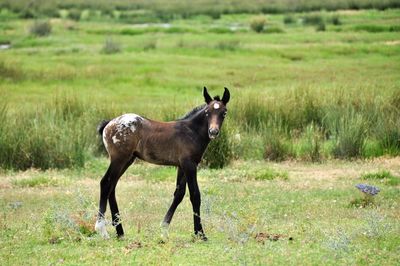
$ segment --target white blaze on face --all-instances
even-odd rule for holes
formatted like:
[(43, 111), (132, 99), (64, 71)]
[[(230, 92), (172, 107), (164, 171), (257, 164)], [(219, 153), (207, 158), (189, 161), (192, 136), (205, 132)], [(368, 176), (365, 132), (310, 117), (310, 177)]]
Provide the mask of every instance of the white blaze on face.
[(213, 104), (214, 109), (219, 109), (220, 108), (220, 104), (218, 103), (214, 103), (214, 106)]

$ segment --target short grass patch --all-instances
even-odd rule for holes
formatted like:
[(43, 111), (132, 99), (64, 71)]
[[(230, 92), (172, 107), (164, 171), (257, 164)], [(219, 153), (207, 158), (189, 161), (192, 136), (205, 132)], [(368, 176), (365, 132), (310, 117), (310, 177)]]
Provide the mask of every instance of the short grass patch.
[[(376, 205), (363, 208), (348, 207), (349, 199), (358, 192), (354, 187), (354, 180), (369, 169), (384, 165), (389, 172), (397, 173), (398, 160), (393, 159), (383, 162), (351, 162), (335, 161), (316, 165), (292, 162), (276, 163), (254, 162), (236, 162), (222, 170), (200, 169), (198, 176), (202, 199), (201, 211), (206, 234), (209, 238), (209, 242), (193, 241), (192, 235), (193, 219), (191, 203), (187, 194), (177, 210), (170, 226), (170, 239), (160, 245), (160, 223), (172, 200), (175, 187), (175, 169), (167, 167), (163, 169), (143, 163), (134, 164), (121, 179), (117, 188), (117, 196), (122, 221), (126, 234), (124, 240), (118, 240), (114, 234), (115, 229), (110, 223), (110, 212), (106, 212), (107, 229), (112, 236), (110, 240), (104, 240), (93, 231), (97, 210), (99, 182), (107, 167), (107, 161), (103, 159), (81, 170), (62, 170), (44, 174), (70, 181), (60, 186), (13, 186), (13, 180), (32, 179), (43, 174), (34, 171), (1, 173), (0, 186), (0, 225), (3, 245), (0, 251), (1, 265), (62, 263), (69, 264), (100, 264), (111, 262), (119, 264), (133, 263), (144, 264), (157, 264), (161, 261), (170, 264), (190, 265), (197, 264), (261, 264), (280, 265), (284, 263), (295, 264), (299, 262), (306, 264), (367, 264), (393, 265), (398, 261), (399, 224), (397, 220), (399, 195), (393, 186), (383, 183), (380, 194), (375, 197)], [(276, 177), (278, 173), (288, 173), (290, 178), (283, 181)], [(268, 179), (263, 182), (254, 179), (257, 173)], [(150, 178), (161, 178), (158, 182), (146, 182)], [(379, 255), (365, 257), (365, 252)], [(286, 254), (297, 253), (295, 258)], [(172, 177), (164, 180), (164, 176)]]
[(277, 178), (280, 179), (284, 180), (288, 180), (289, 179), (289, 175), (287, 172), (283, 171), (279, 171), (269, 168), (265, 168), (267, 169), (262, 169), (255, 172), (255, 174), (254, 179), (259, 181), (268, 180), (273, 180)]
[(32, 177), (13, 180), (12, 185), (18, 187), (38, 187), (51, 186), (55, 186), (58, 184), (57, 181), (50, 177), (46, 176), (36, 176)]
[(380, 170), (382, 171), (374, 172), (370, 172), (362, 174), (360, 178), (364, 180), (378, 181), (389, 185), (396, 186), (400, 184), (400, 177), (391, 173), (390, 171), (384, 170)]

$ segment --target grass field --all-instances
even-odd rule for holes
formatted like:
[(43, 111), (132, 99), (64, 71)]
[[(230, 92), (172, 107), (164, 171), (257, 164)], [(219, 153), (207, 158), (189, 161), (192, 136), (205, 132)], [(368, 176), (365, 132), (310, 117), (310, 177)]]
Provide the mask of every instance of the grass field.
[[(206, 16), (197, 16), (186, 19), (177, 19), (167, 24), (128, 24), (111, 21), (75, 21), (57, 18), (49, 20), (50, 34), (43, 37), (32, 36), (34, 21), (16, 19), (9, 13), (3, 12), (0, 40), (13, 48), (1, 51), (0, 68), (1, 115), (8, 122), (1, 125), (3, 135), (0, 141), (0, 162), (4, 168), (26, 169), (32, 166), (41, 169), (81, 166), (93, 155), (98, 143), (93, 129), (100, 120), (126, 112), (132, 112), (156, 119), (168, 120), (176, 118), (202, 103), (201, 90), (205, 85), (215, 94), (220, 94), (224, 85), (232, 90), (231, 112), (225, 130), (228, 136), (240, 136), (240, 143), (231, 138), (226, 142), (231, 154), (226, 156), (228, 163), (232, 158), (281, 160), (292, 159), (319, 161), (334, 158), (370, 158), (388, 154), (396, 157), (400, 152), (400, 132), (399, 9), (381, 11), (372, 10), (300, 13), (262, 16), (266, 24), (263, 32), (257, 33), (248, 28), (252, 21), (260, 20), (260, 16), (248, 15), (225, 15), (216, 20)], [(49, 131), (47, 145), (43, 145), (41, 136)], [(50, 158), (61, 158), (56, 162)]]
[[(279, 14), (224, 12), (215, 16), (208, 14), (173, 15), (167, 21), (150, 18), (147, 24), (135, 24), (128, 20), (116, 18), (101, 12), (83, 12), (77, 20), (71, 10), (61, 9), (58, 18), (49, 18), (40, 13), (37, 19), (21, 19), (21, 10), (3, 5), (0, 14), (0, 60), (0, 265), (88, 264), (184, 264), (229, 264), (382, 265), (398, 265), (400, 260), (399, 194), (400, 170), (400, 9), (386, 9), (397, 1), (385, 1), (385, 10), (345, 10)], [(172, 199), (175, 181), (175, 168), (153, 166), (139, 162), (124, 175), (117, 190), (126, 235), (125, 239), (104, 241), (93, 233), (98, 197), (99, 181), (108, 166), (95, 130), (99, 121), (130, 112), (161, 120), (171, 120), (181, 116), (203, 102), (202, 87), (207, 85), (212, 95), (222, 94), (224, 86), (232, 91), (228, 114), (221, 137), (210, 146), (199, 174), (205, 230), (210, 240), (204, 243), (191, 240), (192, 224), (190, 200), (185, 199), (172, 222), (169, 242), (160, 245), (160, 222)], [(364, 197), (354, 186), (361, 182), (379, 187), (382, 191), (373, 198)], [(265, 25), (259, 34), (250, 27), (256, 23)], [(368, 7), (378, 2), (360, 1)]]
[[(199, 180), (202, 193), (202, 213), (206, 232), (209, 238), (209, 242), (193, 242), (191, 235), (193, 225), (190, 202), (187, 195), (179, 207), (170, 227), (170, 237), (168, 243), (160, 244), (160, 222), (171, 201), (175, 181), (173, 168), (155, 167), (140, 163), (133, 166), (122, 178), (117, 190), (122, 218), (126, 231), (125, 240), (118, 240), (114, 237), (107, 241), (92, 233), (97, 209), (98, 178), (106, 168), (106, 160), (95, 161), (84, 170), (48, 171), (44, 172), (32, 170), (20, 173), (3, 173), (0, 181), (1, 199), (1, 238), (0, 261), (2, 265), (18, 265), (27, 263), (31, 265), (63, 264), (70, 265), (91, 265), (95, 264), (134, 265), (162, 264), (167, 265), (228, 265), (232, 264), (251, 265), (280, 264), (327, 265), (396, 265), (399, 261), (400, 234), (399, 220), (400, 216), (399, 207), (400, 159), (381, 159), (369, 162), (347, 162), (335, 161), (323, 164), (244, 162), (237, 162), (223, 170), (202, 169), (199, 173)], [(365, 182), (379, 187), (382, 191), (374, 198), (374, 204), (363, 207), (357, 203), (364, 197), (354, 186)], [(112, 226), (108, 226), (108, 232), (114, 233)], [(391, 173), (382, 177), (382, 170)]]

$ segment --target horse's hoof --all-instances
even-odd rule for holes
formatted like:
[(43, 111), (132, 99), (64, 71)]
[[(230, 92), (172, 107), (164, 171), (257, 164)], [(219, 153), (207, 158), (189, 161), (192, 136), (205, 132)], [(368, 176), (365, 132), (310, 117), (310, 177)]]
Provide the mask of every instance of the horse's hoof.
[(160, 243), (166, 243), (168, 241), (169, 237), (169, 232), (168, 230), (169, 224), (165, 223), (163, 223), (162, 222), (161, 227)]
[(208, 238), (204, 235), (206, 234), (200, 234), (202, 235), (198, 236), (200, 240), (204, 241), (208, 241)]
[(123, 235), (117, 235), (117, 239), (122, 241), (125, 240), (125, 236)]
[(208, 241), (208, 239), (204, 233), (202, 232), (198, 232), (194, 234), (193, 239), (194, 241), (199, 240), (204, 241)]

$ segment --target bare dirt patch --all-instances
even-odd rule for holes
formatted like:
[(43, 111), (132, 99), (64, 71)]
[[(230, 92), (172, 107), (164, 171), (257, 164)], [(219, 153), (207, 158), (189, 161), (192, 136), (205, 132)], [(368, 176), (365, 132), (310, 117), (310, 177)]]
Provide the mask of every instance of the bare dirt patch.
[(287, 239), (292, 242), (293, 238), (283, 234), (276, 234), (270, 233), (260, 232), (256, 234), (254, 238), (255, 238), (258, 243), (263, 244), (268, 240), (269, 241), (276, 241), (280, 240)]
[(139, 241), (134, 241), (130, 243), (126, 246), (125, 247), (125, 254), (130, 253), (132, 251), (139, 249), (143, 247), (142, 243)]
[(395, 40), (393, 41), (387, 41), (383, 43), (386, 45), (391, 46), (400, 45), (400, 40)]
[(343, 15), (358, 15), (364, 12), (364, 10), (339, 10), (335, 12), (338, 14)]

